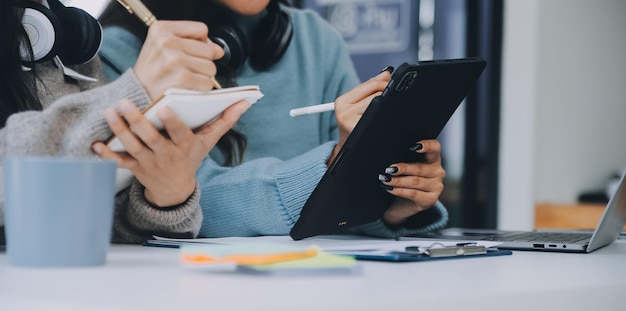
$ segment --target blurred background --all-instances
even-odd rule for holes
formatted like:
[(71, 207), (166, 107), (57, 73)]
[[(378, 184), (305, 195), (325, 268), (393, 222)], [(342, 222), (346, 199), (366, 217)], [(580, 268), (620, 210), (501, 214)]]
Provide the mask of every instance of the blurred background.
[[(552, 211), (564, 208), (565, 215), (575, 213), (587, 217), (586, 211), (594, 208), (600, 212), (606, 202), (612, 178), (626, 170), (626, 38), (626, 1), (620, 0), (498, 0), (304, 0), (291, 2), (296, 6), (315, 10), (328, 21), (346, 40), (361, 79), (366, 80), (386, 66), (422, 60), (479, 56), (489, 63), (479, 82), (454, 115), (439, 138), (443, 145), (442, 154), (447, 175), (442, 202), (450, 209), (450, 227), (525, 229), (543, 226), (538, 224), (545, 207)], [(106, 0), (69, 0), (66, 5), (80, 7), (97, 17)], [(574, 228), (594, 227), (574, 222)]]

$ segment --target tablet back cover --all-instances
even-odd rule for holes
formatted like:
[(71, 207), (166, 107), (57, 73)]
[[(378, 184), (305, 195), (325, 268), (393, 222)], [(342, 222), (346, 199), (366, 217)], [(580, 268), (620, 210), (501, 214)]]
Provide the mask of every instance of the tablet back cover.
[(389, 83), (382, 95), (375, 98), (369, 106), (333, 162), (305, 204), (298, 220), (289, 234), (295, 240), (322, 234), (333, 234), (343, 229), (371, 222), (379, 219), (390, 205), (394, 197), (382, 188), (378, 177), (389, 165), (399, 162), (411, 163), (421, 161), (422, 155), (409, 150), (418, 141), (437, 137), (449, 119), (473, 86), (486, 65), (483, 60), (476, 58), (428, 61), (411, 64), (405, 63), (395, 70)]

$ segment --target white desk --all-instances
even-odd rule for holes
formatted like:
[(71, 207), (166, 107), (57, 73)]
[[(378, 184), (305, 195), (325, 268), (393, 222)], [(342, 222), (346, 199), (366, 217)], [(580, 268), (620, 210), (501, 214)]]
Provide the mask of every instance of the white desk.
[(116, 245), (111, 248), (106, 266), (98, 268), (48, 269), (22, 269), (8, 266), (5, 252), (0, 254), (0, 310), (203, 310), (392, 310), (626, 310), (626, 240), (620, 240), (591, 254), (567, 254), (532, 252), (516, 252), (511, 256), (507, 256), (428, 262), (398, 263), (364, 262), (361, 275), (307, 276), (265, 276), (186, 270), (177, 264), (177, 249)]

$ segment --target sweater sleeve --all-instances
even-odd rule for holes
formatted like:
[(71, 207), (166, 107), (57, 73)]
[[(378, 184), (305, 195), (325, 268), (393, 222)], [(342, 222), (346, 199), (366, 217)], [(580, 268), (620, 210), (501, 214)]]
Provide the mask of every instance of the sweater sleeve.
[(143, 194), (145, 187), (135, 180), (131, 186), (118, 194), (116, 197), (116, 205), (113, 230), (113, 242), (124, 243), (141, 243), (151, 238), (155, 235), (159, 236), (177, 238), (193, 238), (197, 236), (202, 220), (202, 213), (199, 207), (200, 192), (197, 184), (193, 194), (182, 204), (173, 207), (161, 208), (153, 206), (146, 200)]
[(126, 97), (141, 107), (149, 105), (149, 98), (133, 74), (129, 72), (117, 81), (107, 85), (87, 91), (65, 96), (51, 104), (42, 111), (29, 111), (13, 114), (7, 121), (6, 126), (1, 130), (3, 134), (1, 143), (3, 147), (0, 151), (0, 156), (13, 155), (53, 155), (76, 156), (94, 156), (91, 150), (91, 144), (96, 141), (104, 141), (110, 136), (111, 132), (103, 117), (105, 109), (116, 106), (118, 101)]
[[(8, 118), (6, 126), (0, 130), (0, 161), (6, 156), (22, 156), (26, 155), (39, 156), (73, 156), (90, 157), (94, 156), (90, 148), (93, 142), (106, 140), (112, 134), (102, 116), (104, 110), (116, 104), (119, 99), (128, 98), (140, 104), (148, 105), (147, 96), (130, 73), (115, 83), (100, 87), (92, 90), (65, 96), (54, 102), (42, 111), (27, 111), (14, 114)], [(4, 226), (4, 194), (3, 179), (0, 175), (0, 227)], [(52, 89), (55, 85), (46, 85)], [(56, 87), (63, 88), (62, 84)]]
[(347, 229), (342, 233), (365, 235), (382, 238), (396, 238), (400, 236), (405, 236), (414, 234), (423, 233), (443, 228), (447, 224), (448, 218), (448, 213), (445, 207), (438, 201), (434, 206), (409, 218), (404, 226), (394, 230), (385, 225), (381, 219), (371, 223)]
[(204, 216), (199, 236), (206, 237), (275, 235), (286, 235), (298, 218), (302, 207), (326, 170), (326, 162), (335, 144), (334, 142), (329, 142), (287, 161), (282, 161), (276, 158), (259, 158), (235, 167), (228, 168), (217, 165), (212, 159), (207, 158), (198, 172), (198, 180), (202, 194), (200, 201)]
[[(151, 101), (130, 69), (118, 79), (110, 84), (87, 91), (65, 96), (54, 102), (42, 111), (30, 111), (14, 114), (9, 118), (5, 127), (0, 130), (0, 159), (8, 155), (37, 155), (94, 157), (90, 147), (93, 142), (105, 140), (112, 134), (103, 117), (104, 110), (110, 107), (116, 107), (118, 101), (125, 98), (130, 99), (141, 108), (148, 106)], [(135, 180), (131, 186), (117, 194), (114, 227), (114, 242), (124, 242), (139, 243), (154, 234), (169, 236), (183, 236), (194, 237), (198, 232), (202, 216), (198, 203), (200, 194), (197, 190), (184, 204), (168, 209), (159, 209), (151, 206), (143, 197), (143, 187)], [(3, 215), (4, 193), (0, 185), (0, 215)], [(4, 219), (0, 217), (0, 228), (4, 223)]]
[[(328, 142), (302, 155), (287, 161), (281, 161), (275, 158), (262, 158), (250, 161), (233, 168), (221, 167), (208, 157), (198, 172), (198, 179), (202, 193), (200, 202), (204, 216), (199, 236), (208, 237), (275, 235), (287, 235), (297, 220), (306, 201), (327, 169), (326, 162), (336, 143)], [(365, 235), (386, 238), (394, 238), (398, 236), (426, 232), (441, 228), (447, 224), (448, 214), (444, 206), (438, 202), (435, 206), (408, 219), (404, 227), (393, 229), (386, 226), (382, 220), (349, 229), (343, 233)]]

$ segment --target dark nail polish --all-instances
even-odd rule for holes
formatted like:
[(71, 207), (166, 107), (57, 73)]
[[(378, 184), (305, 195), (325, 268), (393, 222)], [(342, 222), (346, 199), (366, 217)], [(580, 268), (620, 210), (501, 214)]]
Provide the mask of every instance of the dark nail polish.
[(385, 72), (383, 71), (387, 71), (391, 74), (392, 72), (393, 74), (394, 68), (393, 66), (388, 66), (384, 68), (379, 72), (379, 74)]
[(378, 176), (378, 180), (381, 181), (386, 182), (390, 182), (392, 178), (392, 177), (386, 174), (379, 174)]
[(385, 169), (385, 174), (394, 174), (398, 172), (398, 168), (394, 166), (391, 166)]
[(395, 187), (384, 184), (379, 185), (385, 190), (388, 191), (392, 191), (394, 188)]
[(416, 145), (409, 148), (409, 150), (415, 152), (413, 151), (421, 150), (423, 148), (423, 144), (421, 143), (417, 143)]

